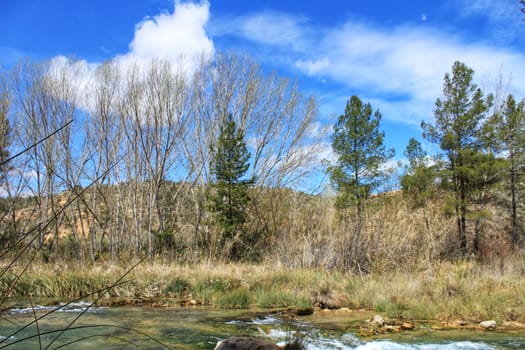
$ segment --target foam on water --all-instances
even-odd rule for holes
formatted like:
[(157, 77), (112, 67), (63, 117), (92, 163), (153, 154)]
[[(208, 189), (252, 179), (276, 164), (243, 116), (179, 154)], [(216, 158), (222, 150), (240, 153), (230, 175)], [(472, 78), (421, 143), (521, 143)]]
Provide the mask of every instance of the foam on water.
[(306, 350), (329, 350), (333, 349), (348, 350), (494, 350), (498, 349), (485, 344), (465, 341), (453, 342), (445, 344), (413, 344), (397, 343), (390, 341), (376, 341), (364, 342), (360, 344), (355, 344), (355, 341), (348, 342), (343, 339), (325, 339), (321, 338), (306, 343)]
[(83, 312), (94, 313), (98, 313), (108, 308), (106, 307), (94, 307), (88, 302), (77, 302), (68, 304), (62, 303), (57, 306), (52, 306), (34, 305), (34, 307), (22, 308), (14, 308), (7, 311), (10, 315), (17, 315), (30, 314), (34, 312), (47, 312), (51, 311), (69, 313), (79, 313)]
[[(328, 338), (319, 334), (310, 334), (304, 337), (307, 350), (400, 350), (497, 350), (497, 348), (481, 342), (462, 341), (439, 343), (412, 344), (404, 343), (397, 343), (392, 341), (386, 340), (371, 341), (367, 342), (361, 340), (354, 335), (349, 333), (335, 338)], [(293, 338), (294, 334), (284, 330), (278, 329), (272, 329), (267, 335), (283, 347), (287, 339)]]
[(281, 320), (275, 317), (270, 315), (263, 318), (258, 318), (249, 321), (233, 320), (225, 322), (226, 324), (235, 325), (275, 325), (280, 324), (283, 322)]
[(363, 344), (355, 348), (355, 350), (427, 350), (497, 350), (495, 348), (483, 343), (480, 343), (465, 341), (452, 342), (443, 344), (410, 344), (396, 343), (389, 341), (373, 341), (368, 343)]
[(284, 323), (283, 320), (272, 315), (262, 318), (258, 318), (247, 321), (229, 321), (228, 324), (249, 325), (256, 325), (260, 326), (269, 325), (273, 325), (276, 327), (265, 331), (259, 328), (259, 332), (270, 338), (279, 345), (283, 346), (288, 341), (296, 336), (304, 341), (307, 350), (394, 350), (497, 350), (497, 348), (481, 342), (462, 341), (438, 343), (417, 343), (413, 344), (403, 343), (398, 343), (387, 340), (377, 340), (365, 342), (354, 335), (350, 333), (340, 335), (335, 338), (328, 337), (321, 334), (315, 329), (305, 324), (294, 322), (295, 331), (281, 327)]

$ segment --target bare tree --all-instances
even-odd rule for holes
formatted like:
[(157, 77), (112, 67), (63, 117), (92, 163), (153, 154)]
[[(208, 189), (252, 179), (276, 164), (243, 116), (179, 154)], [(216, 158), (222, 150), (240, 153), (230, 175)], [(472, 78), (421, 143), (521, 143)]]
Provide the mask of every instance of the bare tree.
[[(160, 237), (170, 233), (166, 225), (169, 208), (164, 207), (161, 202), (161, 195), (167, 178), (175, 179), (186, 177), (174, 166), (183, 158), (179, 152), (188, 119), (186, 96), (187, 92), (183, 72), (178, 70), (166, 61), (153, 61), (145, 78), (145, 89), (146, 113), (143, 118), (136, 126), (140, 131), (139, 138), (141, 147), (147, 167), (147, 177), (149, 192), (148, 204), (149, 230), (148, 242), (150, 253), (152, 248), (151, 233), (155, 230)], [(153, 213), (154, 209), (158, 223), (153, 229)]]
[[(88, 213), (87, 233), (82, 234), (89, 237), (91, 258), (94, 259), (99, 254), (105, 239), (109, 240), (109, 248), (111, 256), (115, 258), (118, 247), (120, 228), (119, 224), (121, 207), (117, 199), (120, 195), (118, 175), (111, 171), (118, 158), (123, 131), (116, 111), (121, 82), (119, 68), (112, 62), (106, 62), (98, 67), (94, 73), (86, 98), (86, 103), (90, 111), (85, 122), (86, 138), (86, 154), (85, 161), (89, 163), (90, 181), (99, 178), (98, 184), (90, 190), (90, 198), (83, 198), (84, 211)], [(113, 184), (117, 184), (116, 194), (114, 194)], [(82, 215), (82, 210), (79, 210), (79, 215)], [(97, 238), (97, 232), (102, 233)]]
[[(46, 82), (45, 73), (48, 67), (48, 63), (33, 63), (28, 61), (20, 63), (13, 69), (12, 80), (13, 93), (16, 100), (15, 112), (17, 123), (15, 127), (17, 131), (17, 140), (21, 148), (26, 148), (43, 138), (46, 134), (50, 134), (52, 129), (56, 124), (53, 118), (49, 94), (46, 93)], [(42, 145), (34, 147), (27, 153), (28, 167), (32, 174), (32, 179), (28, 184), (28, 188), (35, 198), (37, 213), (37, 225), (47, 222), (50, 208), (52, 204), (53, 190), (55, 186), (56, 178), (53, 171), (55, 158), (54, 151), (54, 138), (46, 140)], [(38, 241), (39, 246), (43, 246), (47, 233), (45, 229), (37, 230), (39, 236)]]
[[(257, 181), (256, 186), (279, 188), (296, 185), (313, 168), (311, 163), (316, 159), (319, 146), (318, 139), (311, 132), (318, 105), (313, 97), (303, 97), (299, 92), (298, 86), (283, 78), (279, 78), (276, 74), (268, 75), (264, 74), (261, 68), (247, 57), (241, 57), (231, 54), (216, 55), (214, 62), (204, 62), (192, 81), (192, 124), (185, 143), (185, 153), (188, 158), (188, 163), (197, 183), (204, 184), (209, 183), (210, 171), (210, 151), (217, 139), (220, 121), (231, 114), (236, 124), (245, 133), (248, 149), (252, 155), (250, 177), (255, 177)], [(196, 198), (196, 210), (199, 214), (195, 223), (197, 238), (200, 225), (206, 221), (201, 194), (200, 201)], [(205, 226), (202, 239), (208, 242), (214, 242)]]
[[(64, 190), (69, 190), (69, 198), (74, 195), (73, 189), (79, 186), (83, 170), (82, 165), (84, 164), (82, 157), (83, 140), (78, 137), (78, 129), (80, 124), (78, 120), (79, 86), (75, 78), (78, 74), (79, 67), (78, 62), (66, 60), (56, 60), (51, 62), (45, 74), (46, 80), (46, 90), (52, 107), (53, 131), (65, 125), (56, 136), (54, 147), (48, 146), (56, 156), (53, 174), (57, 179), (57, 189), (53, 192), (53, 196)], [(77, 238), (76, 232), (77, 222), (76, 217), (69, 211), (62, 216), (58, 220), (67, 220), (74, 234), (74, 238)], [(55, 231), (55, 251), (59, 249), (59, 232)], [(54, 216), (61, 208), (62, 204), (52, 206)], [(58, 221), (57, 228), (62, 224)], [(70, 205), (69, 209), (74, 208)]]

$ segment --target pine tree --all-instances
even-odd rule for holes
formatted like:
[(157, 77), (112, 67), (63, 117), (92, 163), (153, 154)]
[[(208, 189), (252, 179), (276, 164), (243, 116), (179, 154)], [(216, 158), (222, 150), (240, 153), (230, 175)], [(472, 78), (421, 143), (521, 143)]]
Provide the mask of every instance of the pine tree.
[(423, 150), (419, 141), (411, 137), (404, 153), (409, 162), (409, 166), (405, 174), (401, 178), (401, 186), (404, 193), (412, 199), (416, 207), (423, 207), (428, 199), (432, 196), (434, 187), (434, 182), (436, 175), (435, 167), (427, 165), (427, 153)]
[(438, 161), (431, 165), (428, 160), (428, 155), (423, 149), (420, 142), (414, 138), (410, 138), (404, 154), (408, 158), (409, 164), (405, 173), (401, 178), (400, 184), (402, 188), (403, 194), (409, 198), (414, 208), (422, 209), (425, 226), (418, 227), (420, 233), (421, 241), (419, 246), (425, 253), (429, 262), (433, 259), (434, 234), (431, 225), (430, 215), (427, 205), (430, 199), (436, 196), (437, 192), (437, 186), (436, 182)]
[(383, 141), (385, 134), (380, 129), (381, 114), (377, 110), (374, 114), (370, 103), (364, 104), (359, 97), (354, 95), (346, 104), (345, 113), (339, 117), (334, 127), (334, 133), (332, 137), (332, 148), (338, 158), (336, 164), (328, 168), (331, 180), (338, 193), (336, 206), (341, 209), (353, 206), (356, 208), (356, 221), (350, 249), (350, 259), (356, 259), (357, 245), (360, 240), (361, 230), (364, 219), (364, 207), (371, 194), (380, 186), (386, 174), (381, 166), (394, 155), (394, 150), (385, 148)]
[(482, 122), (492, 103), (492, 95), (484, 99), (482, 91), (473, 82), (474, 71), (461, 62), (455, 62), (452, 68), (452, 76), (448, 73), (444, 76), (443, 99), (438, 98), (435, 103), (436, 107), (434, 111), (435, 123), (431, 124), (423, 122), (424, 137), (439, 145), (446, 155), (448, 162), (448, 168), (443, 177), (450, 183), (454, 196), (454, 210), (456, 218), (459, 246), (462, 255), (467, 253), (467, 211), (469, 203), (469, 196), (473, 190), (471, 178), (475, 165), (472, 160), (481, 149), (482, 145), (480, 136), (483, 126)]
[(230, 114), (223, 122), (220, 128), (220, 132), (215, 149), (211, 150), (214, 156), (211, 168), (214, 179), (212, 186), (214, 191), (210, 196), (211, 208), (215, 215), (216, 222), (221, 232), (219, 243), (220, 248), (226, 248), (228, 256), (233, 259), (242, 259), (242, 227), (246, 220), (247, 214), (247, 206), (250, 201), (248, 189), (254, 183), (254, 179), (243, 179), (249, 167), (250, 154), (247, 149), (244, 139), (244, 131), (237, 129), (236, 124)]
[(386, 150), (383, 141), (385, 134), (379, 128), (382, 117), (378, 110), (373, 115), (370, 103), (363, 104), (359, 97), (354, 95), (347, 103), (344, 114), (339, 117), (334, 129), (332, 140), (332, 148), (338, 157), (337, 164), (328, 168), (332, 181), (338, 191), (337, 207), (344, 208), (356, 203), (358, 208), (362, 207), (363, 202), (369, 197), (373, 190), (377, 189), (381, 184), (385, 174), (380, 167), (388, 160), (393, 157), (394, 149)]
[(512, 240), (515, 247), (521, 241), (522, 231), (518, 221), (518, 213), (517, 208), (519, 200), (519, 185), (523, 175), (523, 169), (525, 169), (525, 99), (517, 103), (512, 95), (509, 95), (506, 100), (502, 105), (498, 113), (494, 114), (488, 123), (488, 136), (489, 140), (493, 141), (492, 146), (498, 152), (506, 152), (508, 163), (507, 171), (509, 184), (509, 190), (511, 197), (511, 212)]

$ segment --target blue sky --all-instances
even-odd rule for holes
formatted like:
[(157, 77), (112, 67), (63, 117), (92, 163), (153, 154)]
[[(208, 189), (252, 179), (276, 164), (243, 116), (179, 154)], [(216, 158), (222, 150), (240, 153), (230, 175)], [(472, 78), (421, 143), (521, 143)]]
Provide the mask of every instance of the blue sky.
[(525, 96), (525, 15), (521, 13), (518, 0), (412, 0), (282, 1), (211, 0), (207, 2), (160, 0), (139, 1), (119, 0), (47, 0), (0, 0), (0, 65), (8, 69), (20, 58), (49, 59), (59, 56), (74, 57), (93, 65), (109, 59), (126, 60), (140, 60), (158, 56), (175, 60), (182, 54), (190, 56), (203, 52), (210, 54), (222, 51), (232, 51), (252, 55), (267, 71), (276, 70), (281, 74), (298, 80), (303, 91), (316, 95), (320, 101), (319, 125), (330, 125), (343, 111), (348, 98), (355, 93), (382, 113), (387, 146), (396, 148), (397, 158), (401, 158), (409, 136), (421, 137), (420, 122), (431, 119), (435, 101), (441, 94), (443, 77), (457, 59), (476, 70), (476, 82), (487, 92), (494, 92), (499, 78), (503, 79), (503, 94), (513, 93), (519, 100)]

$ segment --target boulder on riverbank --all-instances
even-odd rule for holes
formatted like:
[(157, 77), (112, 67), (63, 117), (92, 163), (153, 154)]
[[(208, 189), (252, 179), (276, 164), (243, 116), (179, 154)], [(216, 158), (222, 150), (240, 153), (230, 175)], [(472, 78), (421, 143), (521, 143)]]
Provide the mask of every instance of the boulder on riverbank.
[(282, 350), (279, 346), (270, 341), (263, 339), (251, 337), (231, 337), (219, 342), (218, 343), (214, 350)]
[(347, 296), (338, 292), (332, 291), (323, 287), (321, 290), (312, 292), (312, 297), (313, 305), (322, 309), (339, 309), (348, 304)]
[(496, 321), (492, 320), (486, 320), (488, 321), (483, 321), (479, 324), (481, 328), (488, 330), (493, 329), (495, 329), (497, 325)]
[(231, 337), (219, 342), (218, 342), (214, 350), (304, 350), (305, 348), (301, 341), (294, 341), (285, 345), (284, 347), (281, 347), (268, 340), (259, 338), (251, 337)]

